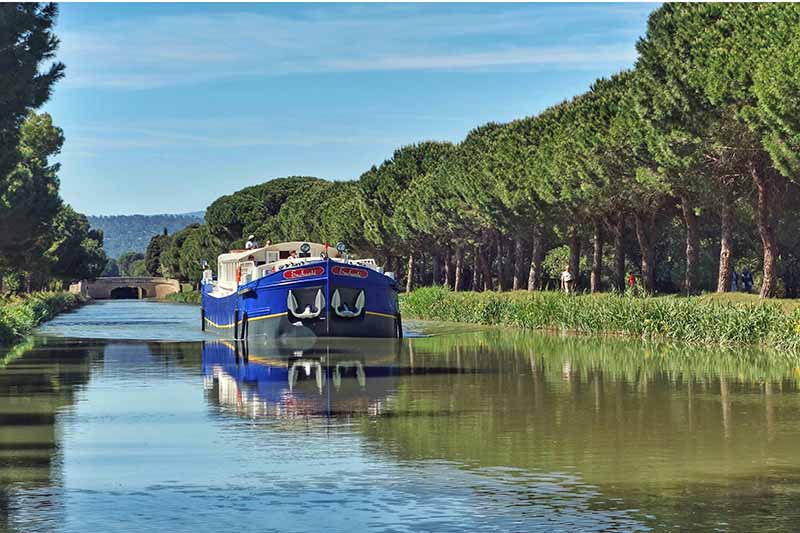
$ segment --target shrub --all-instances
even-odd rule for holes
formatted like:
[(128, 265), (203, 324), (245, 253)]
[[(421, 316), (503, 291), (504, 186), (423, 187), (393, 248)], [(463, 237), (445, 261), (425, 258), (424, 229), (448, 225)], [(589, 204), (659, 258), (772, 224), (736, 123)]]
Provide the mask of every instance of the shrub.
[(0, 298), (0, 345), (9, 344), (18, 340), (43, 322), (49, 320), (61, 312), (72, 309), (82, 304), (85, 300), (80, 296), (75, 294), (59, 292), (42, 292), (18, 297)]
[(201, 295), (200, 291), (191, 290), (182, 292), (169, 294), (164, 297), (163, 300), (170, 302), (180, 303), (201, 304)]

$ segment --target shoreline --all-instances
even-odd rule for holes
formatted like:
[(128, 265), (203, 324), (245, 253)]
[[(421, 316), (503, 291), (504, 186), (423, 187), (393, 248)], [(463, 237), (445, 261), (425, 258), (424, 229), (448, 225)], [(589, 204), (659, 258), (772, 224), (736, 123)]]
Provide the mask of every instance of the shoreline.
[(40, 292), (8, 298), (0, 298), (0, 348), (11, 348), (22, 340), (38, 326), (60, 314), (77, 308), (88, 302), (87, 298), (76, 294), (65, 292)]
[(713, 346), (761, 346), (800, 353), (800, 311), (797, 307), (771, 301), (761, 302), (720, 301), (718, 296), (705, 295), (693, 297), (661, 296), (635, 297), (605, 293), (568, 296), (556, 291), (528, 292), (453, 292), (441, 286), (417, 289), (401, 296), (401, 308), (404, 318), (509, 327), (515, 329), (569, 334), (579, 336), (597, 336), (685, 342), (690, 345)]
[(182, 303), (194, 305), (200, 305), (201, 294), (200, 291), (191, 290), (191, 291), (172, 293), (157, 299), (158, 301), (172, 303)]

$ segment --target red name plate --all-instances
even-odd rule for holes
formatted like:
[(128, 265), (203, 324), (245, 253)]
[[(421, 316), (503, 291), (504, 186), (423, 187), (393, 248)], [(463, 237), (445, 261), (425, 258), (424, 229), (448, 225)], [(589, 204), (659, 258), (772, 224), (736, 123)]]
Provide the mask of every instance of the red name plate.
[(288, 280), (297, 279), (307, 277), (319, 276), (324, 274), (324, 267), (313, 267), (311, 268), (303, 268), (287, 270), (283, 272), (283, 277)]
[(365, 270), (356, 268), (337, 266), (332, 267), (332, 272), (337, 275), (347, 276), (351, 277), (362, 278), (367, 278), (369, 273)]

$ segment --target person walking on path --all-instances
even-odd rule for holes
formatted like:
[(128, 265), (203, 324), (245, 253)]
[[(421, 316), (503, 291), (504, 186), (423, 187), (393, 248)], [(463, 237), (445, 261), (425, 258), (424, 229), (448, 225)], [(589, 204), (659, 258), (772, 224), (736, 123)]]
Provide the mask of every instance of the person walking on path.
[(561, 286), (566, 294), (572, 294), (574, 287), (574, 277), (571, 271), (570, 265), (568, 263), (561, 275)]

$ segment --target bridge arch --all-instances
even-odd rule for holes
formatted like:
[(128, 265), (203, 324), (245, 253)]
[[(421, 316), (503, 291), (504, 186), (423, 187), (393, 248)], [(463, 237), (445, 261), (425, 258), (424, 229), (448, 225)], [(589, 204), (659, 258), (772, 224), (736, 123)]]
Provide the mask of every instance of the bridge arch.
[(83, 280), (70, 286), (70, 292), (79, 293), (94, 299), (119, 299), (123, 298), (134, 299), (155, 297), (160, 298), (172, 293), (180, 292), (181, 288), (178, 280), (159, 277), (103, 277), (92, 280)]
[(147, 290), (141, 287), (127, 286), (122, 286), (111, 289), (109, 292), (109, 299), (141, 299), (147, 297)]

